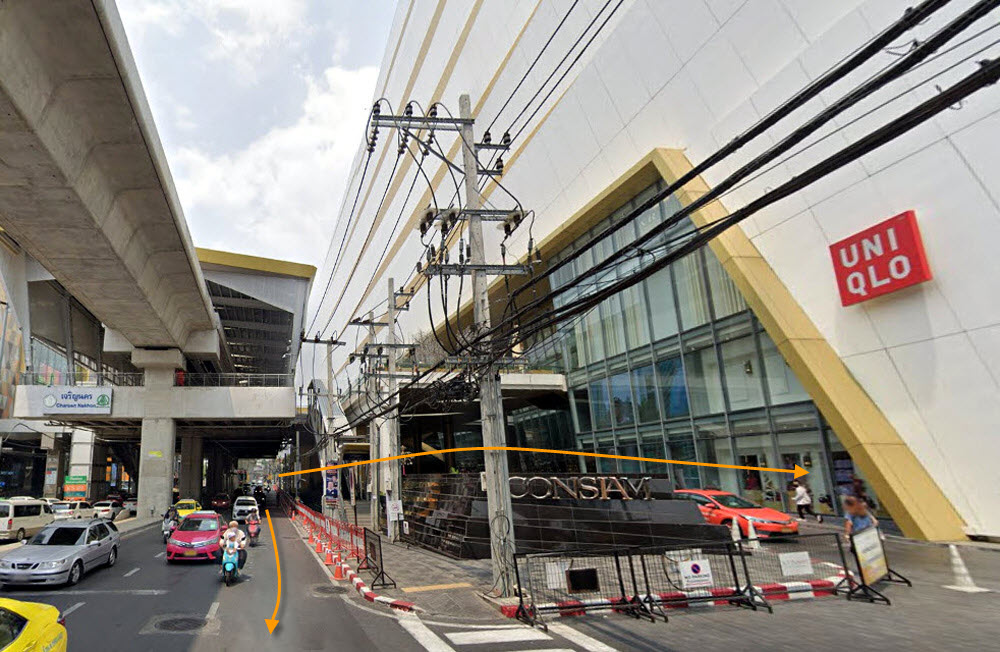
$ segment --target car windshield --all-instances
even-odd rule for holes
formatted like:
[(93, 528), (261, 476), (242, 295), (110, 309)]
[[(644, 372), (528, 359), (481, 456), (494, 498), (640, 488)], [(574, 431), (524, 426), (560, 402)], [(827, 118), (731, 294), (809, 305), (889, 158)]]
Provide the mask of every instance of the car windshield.
[(46, 528), (39, 532), (29, 541), (29, 545), (47, 545), (68, 546), (79, 545), (85, 532), (85, 528), (77, 527)]
[(72, 506), (68, 503), (55, 503), (51, 506), (54, 511), (68, 511)]
[(761, 506), (732, 494), (723, 494), (721, 495), (713, 495), (712, 498), (724, 507), (742, 509), (758, 508)]
[(176, 509), (195, 509), (195, 504), (190, 502), (183, 502), (175, 504)]
[(197, 519), (185, 519), (178, 528), (179, 531), (195, 531), (199, 532), (214, 531), (219, 529), (219, 524), (216, 519), (208, 518), (199, 518)]
[(240, 500), (238, 499), (235, 504), (241, 507), (249, 507), (256, 506), (256, 502), (251, 500)]
[(112, 503), (105, 501), (101, 502), (94, 503), (94, 507), (97, 508), (106, 507), (110, 507)]

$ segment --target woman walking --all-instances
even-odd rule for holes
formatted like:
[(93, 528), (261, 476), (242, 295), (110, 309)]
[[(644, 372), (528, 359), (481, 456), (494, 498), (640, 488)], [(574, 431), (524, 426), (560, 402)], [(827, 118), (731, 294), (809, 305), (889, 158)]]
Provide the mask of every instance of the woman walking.
[(799, 521), (804, 521), (806, 512), (816, 518), (817, 522), (822, 523), (823, 519), (822, 515), (815, 514), (812, 504), (812, 499), (807, 488), (801, 482), (793, 481), (794, 491), (794, 500), (797, 509)]

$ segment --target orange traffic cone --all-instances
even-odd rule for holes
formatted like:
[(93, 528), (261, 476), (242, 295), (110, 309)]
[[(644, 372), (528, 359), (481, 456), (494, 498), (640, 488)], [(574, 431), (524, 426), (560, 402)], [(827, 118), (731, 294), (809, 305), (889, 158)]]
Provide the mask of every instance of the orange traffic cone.
[(331, 549), (327, 547), (324, 562), (325, 565), (328, 566), (334, 565), (335, 561)]
[(338, 563), (334, 565), (334, 580), (342, 581), (346, 579), (344, 574), (342, 565)]
[(315, 544), (315, 552), (318, 554), (322, 554), (323, 550), (323, 545), (319, 538), (317, 538)]
[(314, 539), (312, 531), (311, 530), (309, 531), (308, 542), (310, 545), (314, 543)]

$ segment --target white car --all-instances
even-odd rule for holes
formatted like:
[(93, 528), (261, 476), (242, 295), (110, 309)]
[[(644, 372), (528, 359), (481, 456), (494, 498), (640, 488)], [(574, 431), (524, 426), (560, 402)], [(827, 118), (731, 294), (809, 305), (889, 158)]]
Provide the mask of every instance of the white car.
[(96, 518), (104, 519), (113, 521), (122, 510), (122, 506), (120, 502), (104, 500), (94, 503), (93, 506)]
[(54, 513), (55, 520), (84, 519), (94, 519), (96, 511), (87, 501), (81, 501), (65, 500), (56, 502), (51, 505)]
[(252, 510), (258, 510), (258, 503), (253, 497), (247, 496), (240, 496), (235, 501), (232, 508), (232, 519), (238, 521), (245, 521)]
[(137, 499), (133, 498), (129, 498), (124, 500), (122, 504), (123, 510), (128, 512), (134, 516), (137, 512)]

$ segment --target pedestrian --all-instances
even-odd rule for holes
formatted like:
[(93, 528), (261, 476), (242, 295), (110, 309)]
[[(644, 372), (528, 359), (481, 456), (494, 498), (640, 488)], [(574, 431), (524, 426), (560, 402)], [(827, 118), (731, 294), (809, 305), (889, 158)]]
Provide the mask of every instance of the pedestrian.
[(799, 521), (804, 521), (806, 512), (811, 515), (820, 523), (823, 523), (823, 516), (815, 513), (812, 503), (812, 498), (806, 486), (802, 482), (793, 481), (794, 493), (794, 500), (797, 509)]
[(845, 535), (849, 540), (851, 535), (871, 527), (878, 527), (878, 520), (869, 512), (868, 507), (865, 501), (855, 496), (848, 496), (843, 501), (845, 516)]

